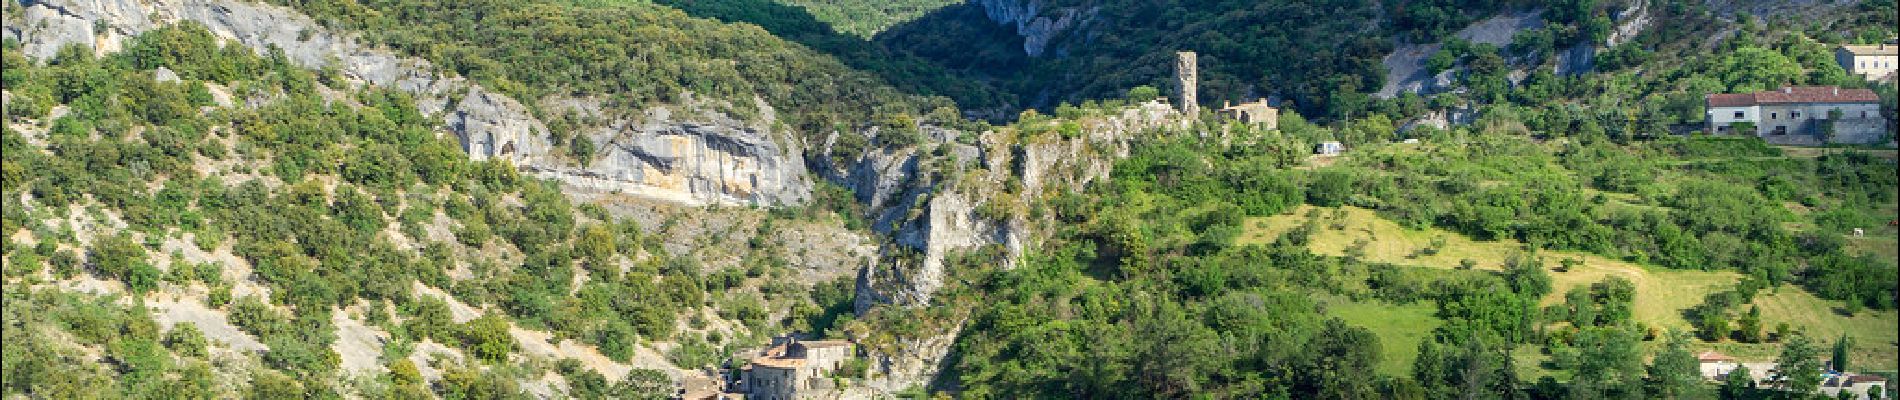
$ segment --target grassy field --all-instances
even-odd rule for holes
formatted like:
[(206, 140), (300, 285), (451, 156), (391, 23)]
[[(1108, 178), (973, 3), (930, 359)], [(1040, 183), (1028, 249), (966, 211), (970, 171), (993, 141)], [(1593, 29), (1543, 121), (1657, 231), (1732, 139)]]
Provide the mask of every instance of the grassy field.
[[(1365, 259), (1371, 261), (1434, 268), (1457, 268), (1463, 258), (1477, 261), (1477, 269), (1498, 270), (1508, 256), (1523, 249), (1523, 245), (1514, 241), (1476, 241), (1455, 233), (1434, 229), (1418, 230), (1406, 229), (1365, 209), (1344, 206), (1341, 221), (1332, 220), (1333, 208), (1321, 208), (1321, 228), (1313, 234), (1308, 246), (1318, 254), (1341, 256), (1354, 241), (1366, 238)], [(1555, 305), (1569, 288), (1598, 282), (1615, 275), (1630, 280), (1638, 288), (1633, 315), (1638, 322), (1661, 329), (1691, 329), (1681, 312), (1700, 303), (1706, 294), (1731, 287), (1741, 278), (1737, 273), (1659, 269), (1583, 253), (1563, 251), (1545, 251), (1540, 253), (1552, 266), (1565, 257), (1584, 262), (1566, 272), (1552, 272), (1554, 291), (1543, 303)], [(1863, 369), (1894, 370), (1900, 359), (1900, 314), (1893, 311), (1867, 311), (1850, 318), (1834, 311), (1841, 303), (1820, 299), (1792, 285), (1757, 298), (1766, 328), (1785, 321), (1796, 328), (1804, 328), (1828, 344), (1845, 332), (1855, 337), (1854, 355)], [(1304, 221), (1311, 206), (1305, 206), (1289, 214), (1248, 220), (1248, 231), (1238, 239), (1240, 243), (1268, 243)], [(1778, 353), (1778, 344), (1702, 343), (1699, 347), (1717, 349), (1747, 360), (1768, 360)], [(1346, 318), (1349, 322), (1394, 320), (1415, 321), (1416, 308), (1396, 307), (1380, 316), (1380, 309), (1365, 310), (1347, 306), (1355, 316)], [(1428, 247), (1434, 238), (1443, 238), (1446, 246), (1436, 255), (1414, 256), (1415, 250)], [(1390, 359), (1403, 358), (1408, 365), (1412, 348), (1386, 346)], [(1380, 331), (1382, 341), (1396, 341), (1404, 335)], [(1330, 229), (1337, 222), (1343, 222), (1344, 229)]]
[(1328, 314), (1340, 318), (1349, 324), (1368, 329), (1378, 336), (1382, 354), (1381, 364), (1377, 367), (1380, 373), (1399, 376), (1407, 376), (1416, 357), (1420, 342), (1428, 338), (1432, 331), (1442, 324), (1442, 320), (1434, 316), (1436, 307), (1428, 302), (1419, 302), (1408, 305), (1390, 305), (1379, 301), (1355, 302), (1339, 296), (1323, 296), (1318, 299), (1324, 303)]

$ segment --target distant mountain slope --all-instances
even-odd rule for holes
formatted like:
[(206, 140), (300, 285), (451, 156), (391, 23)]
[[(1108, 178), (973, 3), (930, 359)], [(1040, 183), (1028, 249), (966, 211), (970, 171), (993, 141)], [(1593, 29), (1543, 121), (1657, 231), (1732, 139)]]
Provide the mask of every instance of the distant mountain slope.
[(1171, 90), (1173, 52), (1188, 49), (1201, 53), (1202, 103), (1270, 96), (1285, 97), (1308, 115), (1345, 115), (1382, 83), (1378, 59), (1393, 47), (1391, 37), (1437, 37), (1466, 22), (1504, 8), (1508, 2), (1483, 1), (1412, 2), (1403, 10), (1388, 10), (1368, 1), (1218, 1), (1208, 2), (979, 0), (947, 8), (879, 35), (880, 44), (941, 62), (979, 78), (998, 80), (999, 85), (1041, 107), (1084, 99), (1110, 97), (1136, 85), (1151, 85)]
[(684, 91), (731, 102), (739, 113), (756, 112), (750, 98), (756, 95), (784, 111), (782, 117), (801, 132), (815, 134), (876, 119), (876, 114), (922, 114), (949, 102), (901, 93), (872, 74), (859, 72), (822, 53), (815, 52), (756, 28), (689, 17), (677, 10), (645, 2), (597, 2), (592, 8), (507, 0), (453, 1), (404, 1), (278, 0), (328, 25), (360, 32), (365, 39), (434, 61), (442, 67), (487, 83), (518, 99), (539, 99), (551, 95), (601, 96), (610, 101), (609, 106), (636, 109), (646, 105), (674, 101)]
[(853, 0), (777, 0), (787, 4), (799, 6), (810, 11), (815, 18), (828, 24), (840, 32), (868, 39), (892, 26), (912, 20), (938, 8), (958, 3), (961, 0), (881, 0), (875, 1)]

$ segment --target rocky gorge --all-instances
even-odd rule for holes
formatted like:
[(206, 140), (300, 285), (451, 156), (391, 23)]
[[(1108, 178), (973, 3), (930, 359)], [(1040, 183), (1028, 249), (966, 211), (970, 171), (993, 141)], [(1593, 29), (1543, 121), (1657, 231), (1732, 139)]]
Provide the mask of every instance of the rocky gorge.
[[(1116, 157), (1126, 156), (1130, 138), (1148, 129), (1186, 122), (1166, 103), (1152, 102), (1082, 119), (1079, 137), (1055, 137), (1008, 130), (969, 132), (922, 124), (926, 142), (917, 146), (877, 149), (846, 160), (833, 160), (832, 143), (802, 143), (773, 120), (772, 105), (755, 98), (758, 116), (743, 119), (721, 111), (724, 100), (696, 98), (687, 92), (676, 102), (627, 113), (610, 112), (597, 102), (574, 98), (518, 99), (439, 68), (428, 61), (365, 44), (346, 32), (332, 30), (288, 8), (230, 0), (48, 0), (24, 2), (19, 23), (10, 20), (3, 33), (32, 57), (47, 60), (69, 45), (103, 54), (119, 51), (133, 35), (172, 24), (198, 23), (219, 37), (262, 54), (278, 54), (307, 69), (336, 71), (351, 85), (394, 88), (411, 94), (420, 113), (440, 119), (439, 134), (455, 137), (471, 159), (506, 159), (526, 174), (558, 181), (580, 194), (614, 193), (684, 205), (800, 206), (810, 201), (817, 179), (844, 186), (867, 208), (873, 231), (891, 238), (875, 259), (860, 268), (856, 291), (856, 311), (861, 314), (879, 307), (931, 307), (933, 295), (946, 283), (945, 258), (954, 252), (999, 245), (1005, 257), (995, 261), (1008, 269), (1052, 222), (1016, 216), (1032, 202), (1057, 192), (1082, 190), (1089, 182), (1106, 177)], [(872, 353), (876, 375), (872, 386), (891, 392), (930, 382), (956, 339), (956, 323)], [(1023, 49), (1033, 55), (1084, 15), (1077, 9), (1046, 10), (1039, 4), (984, 3), (999, 21), (1014, 21), (1031, 40)], [(536, 117), (536, 105), (550, 112), (586, 115), (600, 121), (572, 132), (600, 146), (591, 154), (570, 154), (557, 144), (547, 123)], [(879, 136), (879, 127), (829, 134)]]

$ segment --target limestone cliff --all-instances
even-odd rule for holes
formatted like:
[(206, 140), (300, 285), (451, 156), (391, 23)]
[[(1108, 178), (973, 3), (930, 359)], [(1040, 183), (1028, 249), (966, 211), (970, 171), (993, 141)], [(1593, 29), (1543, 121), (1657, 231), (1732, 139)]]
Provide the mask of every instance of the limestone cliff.
[[(771, 130), (770, 106), (758, 101), (768, 119), (754, 122), (739, 120), (711, 109), (719, 102), (687, 96), (678, 105), (650, 107), (632, 118), (613, 118), (603, 126), (582, 129), (578, 134), (599, 145), (599, 150), (587, 156), (586, 167), (534, 168), (536, 174), (593, 189), (635, 194), (686, 204), (734, 204), (787, 205), (804, 204), (810, 197), (810, 185), (798, 144)], [(603, 117), (600, 105), (570, 100), (554, 109)]]
[(990, 245), (1003, 245), (1007, 256), (1003, 263), (1012, 264), (1032, 235), (1034, 221), (1024, 219), (1022, 212), (1032, 202), (1060, 192), (1078, 192), (1094, 181), (1107, 177), (1115, 161), (1128, 154), (1129, 141), (1139, 132), (1187, 123), (1168, 105), (1156, 102), (1126, 108), (1117, 112), (1080, 118), (1077, 122), (1083, 134), (1074, 138), (1044, 137), (1023, 138), (1015, 129), (980, 133), (977, 144), (943, 143), (942, 155), (922, 155), (910, 151), (866, 154), (842, 179), (874, 211), (877, 229), (892, 236), (896, 245), (922, 253), (916, 263), (893, 262), (868, 268), (859, 281), (859, 310), (878, 304), (927, 305), (932, 294), (942, 285), (944, 257), (952, 252)]
[(503, 158), (537, 175), (690, 204), (723, 203), (770, 205), (803, 203), (810, 191), (795, 147), (778, 143), (766, 130), (719, 117), (683, 118), (651, 118), (639, 123), (623, 120), (609, 122), (609, 130), (589, 132), (597, 143), (609, 143), (600, 163), (577, 163), (551, 143), (549, 129), (522, 102), (470, 80), (442, 72), (430, 62), (366, 45), (348, 35), (328, 29), (291, 9), (231, 0), (26, 0), (20, 21), (7, 22), (4, 36), (20, 41), (26, 54), (43, 60), (67, 45), (78, 45), (102, 54), (119, 50), (125, 39), (150, 29), (186, 21), (200, 23), (219, 36), (264, 53), (275, 47), (296, 64), (313, 69), (333, 67), (351, 81), (399, 89), (413, 94), (422, 113), (442, 118), (444, 132), (455, 135), (473, 159)]
[(1096, 14), (1094, 10), (1077, 7), (1051, 7), (1043, 0), (978, 0), (988, 18), (997, 23), (1013, 27), (1016, 33), (1024, 39), (1023, 52), (1032, 57), (1041, 57), (1048, 51), (1054, 39), (1076, 27), (1085, 23)]
[[(1013, 128), (982, 133), (974, 145), (947, 143), (939, 155), (920, 156), (914, 153), (867, 155), (865, 162), (875, 165), (907, 165), (905, 173), (881, 175), (876, 185), (858, 185), (860, 197), (885, 206), (880, 211), (886, 215), (901, 212), (903, 217), (891, 222), (892, 245), (886, 247), (881, 262), (864, 267), (857, 282), (856, 308), (861, 315), (879, 307), (927, 307), (947, 280), (946, 257), (956, 252), (996, 245), (1001, 251), (1000, 268), (1012, 268), (1026, 249), (1052, 229), (1053, 220), (1030, 218), (1025, 210), (1038, 201), (1063, 192), (1078, 192), (1093, 182), (1106, 178), (1117, 160), (1128, 155), (1130, 140), (1140, 133), (1163, 127), (1179, 127), (1189, 122), (1165, 104), (1156, 102), (1129, 107), (1116, 112), (1079, 118), (1082, 134), (1072, 138), (1025, 134)], [(897, 345), (867, 350), (874, 361), (875, 386), (899, 389), (931, 382), (962, 325), (960, 321), (938, 321), (916, 336), (897, 338)]]

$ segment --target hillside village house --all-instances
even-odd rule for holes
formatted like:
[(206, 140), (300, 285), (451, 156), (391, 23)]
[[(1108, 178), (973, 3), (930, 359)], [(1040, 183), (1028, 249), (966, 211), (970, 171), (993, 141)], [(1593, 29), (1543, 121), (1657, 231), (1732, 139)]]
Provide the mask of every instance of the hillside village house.
[(775, 344), (742, 368), (736, 392), (745, 393), (748, 399), (771, 400), (787, 400), (810, 397), (814, 395), (836, 389), (826, 376), (854, 354), (851, 342), (836, 340), (803, 341), (790, 338), (775, 339)]
[(1240, 104), (1238, 105), (1226, 104), (1218, 111), (1223, 114), (1247, 124), (1257, 125), (1264, 129), (1269, 130), (1277, 129), (1278, 109), (1268, 104), (1267, 100), (1261, 99), (1254, 102)]
[(1876, 45), (1850, 45), (1842, 46), (1836, 50), (1836, 59), (1843, 69), (1852, 74), (1860, 75), (1871, 81), (1884, 81), (1894, 79), (1896, 70), (1900, 68), (1900, 45), (1883, 43)]
[(1700, 368), (1701, 375), (1704, 379), (1711, 380), (1720, 380), (1730, 372), (1734, 371), (1740, 364), (1732, 357), (1713, 351), (1706, 351), (1697, 355)]
[(1869, 400), (1874, 398), (1873, 393), (1879, 393), (1882, 399), (1893, 398), (1890, 394), (1886, 393), (1888, 387), (1886, 378), (1877, 375), (1859, 374), (1836, 374), (1825, 377), (1819, 391), (1824, 396), (1831, 398), (1841, 398), (1840, 394), (1844, 392), (1848, 393), (1849, 397), (1860, 400)]
[(1755, 135), (1775, 144), (1814, 145), (1829, 143), (1868, 144), (1884, 142), (1889, 139), (1886, 119), (1881, 114), (1878, 95), (1867, 89), (1846, 89), (1830, 86), (1809, 86), (1805, 87), (1784, 87), (1780, 89), (1753, 93), (1711, 94), (1706, 97), (1708, 131), (1717, 135)]

